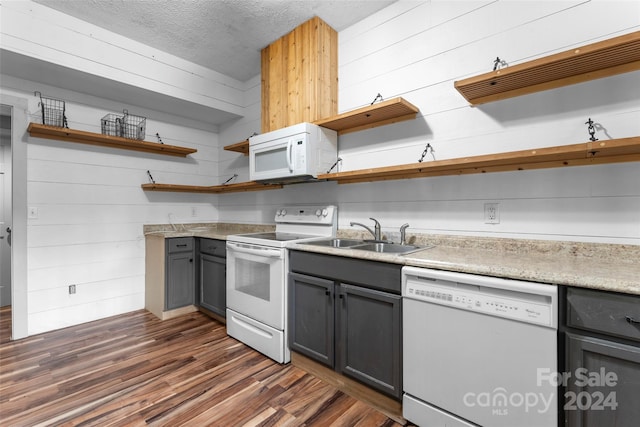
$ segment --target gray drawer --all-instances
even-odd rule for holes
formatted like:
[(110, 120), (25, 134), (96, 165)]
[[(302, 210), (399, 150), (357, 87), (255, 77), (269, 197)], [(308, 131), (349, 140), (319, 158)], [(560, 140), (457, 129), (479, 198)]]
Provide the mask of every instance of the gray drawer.
[(170, 238), (166, 239), (167, 253), (183, 252), (192, 251), (193, 249), (193, 244), (194, 240), (193, 237), (182, 237), (178, 238)]
[(296, 272), (322, 278), (359, 285), (364, 287), (397, 294), (401, 294), (401, 271), (402, 265), (322, 254), (298, 251), (290, 251), (290, 270)]
[(226, 257), (226, 241), (214, 239), (204, 238), (199, 238), (200, 252), (214, 256), (222, 257)]
[(611, 293), (578, 288), (567, 288), (567, 326), (581, 329), (594, 331), (640, 342), (640, 322), (640, 306), (640, 297), (635, 295)]

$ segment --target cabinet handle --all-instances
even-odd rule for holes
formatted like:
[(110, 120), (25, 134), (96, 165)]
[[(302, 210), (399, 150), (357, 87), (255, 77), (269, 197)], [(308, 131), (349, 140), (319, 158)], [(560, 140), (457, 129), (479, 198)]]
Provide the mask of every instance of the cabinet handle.
[(192, 257), (189, 261), (191, 264), (193, 261)]
[(329, 290), (325, 290), (325, 295), (328, 296), (330, 295), (330, 291)]
[(629, 316), (625, 316), (626, 321), (630, 324), (632, 324), (636, 325), (640, 324), (640, 321), (633, 318), (634, 317)]
[(187, 247), (187, 244), (177, 244), (176, 247)]

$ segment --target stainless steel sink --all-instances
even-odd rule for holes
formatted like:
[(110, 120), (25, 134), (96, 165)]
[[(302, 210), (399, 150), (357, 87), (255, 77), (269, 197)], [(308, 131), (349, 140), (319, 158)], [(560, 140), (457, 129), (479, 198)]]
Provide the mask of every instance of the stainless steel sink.
[(370, 242), (361, 240), (351, 239), (332, 238), (332, 239), (321, 240), (305, 242), (305, 244), (317, 246), (358, 250), (380, 253), (397, 254), (406, 254), (419, 251), (424, 249), (428, 249), (430, 246), (405, 245), (388, 242)]
[(311, 245), (328, 247), (339, 248), (347, 248), (363, 244), (363, 240), (347, 239), (334, 238), (332, 239), (322, 240), (306, 242), (304, 243)]
[(352, 247), (352, 249), (362, 250), (380, 253), (405, 254), (422, 250), (429, 248), (424, 246), (406, 245), (384, 242), (377, 242), (375, 243), (369, 243)]

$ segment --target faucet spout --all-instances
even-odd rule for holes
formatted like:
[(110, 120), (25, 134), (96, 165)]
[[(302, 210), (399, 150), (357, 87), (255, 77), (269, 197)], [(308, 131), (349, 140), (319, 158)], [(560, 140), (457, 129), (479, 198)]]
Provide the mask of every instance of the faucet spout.
[(360, 226), (364, 228), (375, 238), (375, 232), (369, 227), (363, 224), (356, 222), (350, 222), (350, 226)]
[(374, 229), (373, 229), (363, 224), (356, 222), (350, 222), (350, 226), (356, 226), (354, 225), (360, 226), (366, 229), (372, 235), (375, 240), (380, 241), (382, 240), (381, 235), (381, 228), (380, 224), (376, 219), (372, 218), (369, 218), (375, 222)]

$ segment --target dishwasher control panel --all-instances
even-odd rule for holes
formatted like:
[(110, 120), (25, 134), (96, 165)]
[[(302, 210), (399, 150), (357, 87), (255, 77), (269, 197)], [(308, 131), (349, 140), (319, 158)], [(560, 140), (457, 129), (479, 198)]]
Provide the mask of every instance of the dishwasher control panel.
[(511, 290), (488, 287), (437, 279), (409, 276), (404, 279), (403, 297), (457, 308), (545, 326), (554, 326), (554, 317), (552, 312), (553, 302), (550, 296), (534, 294)]

